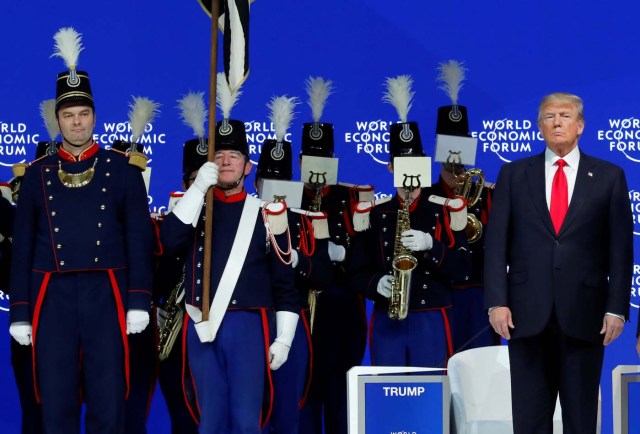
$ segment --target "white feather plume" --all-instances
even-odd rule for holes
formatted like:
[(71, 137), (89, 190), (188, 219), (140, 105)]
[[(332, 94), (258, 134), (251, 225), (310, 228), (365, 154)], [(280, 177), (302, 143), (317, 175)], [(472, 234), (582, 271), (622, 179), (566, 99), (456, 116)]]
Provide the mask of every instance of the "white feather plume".
[(137, 142), (144, 132), (147, 124), (152, 122), (154, 118), (159, 112), (158, 108), (161, 105), (145, 97), (133, 97), (133, 102), (129, 104), (130, 110), (128, 114), (129, 116), (129, 120), (132, 131), (132, 142)]
[(55, 99), (49, 99), (41, 102), (39, 106), (41, 116), (43, 120), (51, 141), (55, 141), (56, 138), (60, 131), (55, 112)]
[(242, 93), (239, 86), (233, 91), (230, 88), (224, 73), (221, 72), (217, 74), (216, 101), (218, 108), (222, 111), (224, 119), (229, 119), (230, 117), (231, 110), (234, 106)]
[(443, 90), (449, 97), (453, 105), (457, 105), (459, 92), (463, 86), (462, 82), (465, 80), (465, 73), (467, 70), (464, 66), (463, 62), (459, 62), (455, 60), (450, 60), (445, 63), (440, 63), (439, 68), (438, 66), (439, 74), (437, 80), (442, 82), (442, 85), (438, 87)]
[(287, 132), (294, 117), (294, 109), (299, 103), (298, 97), (293, 97), (289, 98), (286, 96), (273, 97), (267, 106), (270, 111), (269, 118), (274, 125), (275, 128), (276, 142), (282, 142)]
[(84, 48), (82, 45), (82, 35), (73, 28), (71, 26), (66, 28), (62, 28), (54, 35), (55, 47), (54, 52), (51, 57), (58, 57), (62, 58), (66, 66), (71, 70), (75, 69), (78, 63), (78, 58), (80, 53)]
[(333, 92), (333, 82), (330, 80), (326, 80), (321, 77), (309, 77), (306, 82), (306, 89), (309, 99), (308, 103), (312, 110), (312, 114), (314, 122), (319, 122), (323, 112), (327, 99)]
[(200, 138), (205, 136), (204, 130), (205, 120), (208, 114), (204, 101), (204, 92), (190, 92), (179, 100), (178, 101), (178, 107), (184, 123), (192, 128), (195, 135)]
[(411, 89), (413, 82), (411, 75), (401, 75), (394, 78), (390, 77), (386, 79), (386, 91), (382, 99), (383, 101), (392, 104), (397, 112), (401, 122), (407, 122), (408, 113), (412, 105), (412, 100), (415, 93)]

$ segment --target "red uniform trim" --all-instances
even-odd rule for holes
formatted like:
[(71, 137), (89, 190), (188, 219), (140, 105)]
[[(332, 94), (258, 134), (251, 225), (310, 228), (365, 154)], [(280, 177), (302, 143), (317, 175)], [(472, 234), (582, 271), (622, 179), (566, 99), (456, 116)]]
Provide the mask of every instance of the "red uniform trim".
[(75, 156), (69, 152), (61, 145), (58, 149), (58, 153), (62, 159), (71, 162), (77, 162), (85, 160), (91, 157), (97, 153), (100, 148), (96, 142), (93, 142), (89, 147), (84, 150), (77, 156)]
[(47, 272), (45, 275), (41, 284), (35, 307), (32, 325), (32, 373), (34, 381), (34, 389), (36, 402), (40, 404), (40, 396), (37, 376), (36, 361), (36, 353), (35, 349), (39, 322), (39, 318), (44, 298), (48, 285), (50, 279), (51, 273)]
[(188, 410), (192, 418), (198, 426), (200, 422), (199, 417), (201, 413), (201, 410), (198, 402), (196, 385), (191, 374), (188, 377), (191, 381), (195, 396), (195, 402), (196, 408), (192, 408), (191, 402), (187, 397), (185, 381), (187, 377), (187, 370), (191, 371), (187, 359), (187, 334), (188, 322), (190, 318), (186, 312), (183, 318), (182, 333), (182, 340), (181, 344), (182, 348), (182, 382), (181, 380), (183, 397)]
[[(266, 308), (261, 308), (260, 310), (262, 319), (263, 333), (265, 348), (266, 371), (269, 390), (269, 397), (268, 408), (266, 414), (261, 414), (260, 429), (264, 430), (271, 415), (272, 414), (274, 397), (274, 387), (270, 364), (269, 349), (270, 345), (269, 328)], [(264, 402), (263, 404), (263, 412), (264, 410)]]
[(308, 372), (303, 394), (298, 404), (298, 410), (302, 409), (305, 403), (310, 389), (313, 372), (313, 349), (312, 342), (310, 325), (307, 319), (306, 312), (310, 312), (310, 309), (307, 308), (300, 311), (300, 316), (303, 325), (305, 329), (305, 332), (308, 344), (309, 353), (308, 362)]
[(130, 378), (129, 355), (129, 348), (126, 330), (126, 322), (124, 308), (121, 297), (120, 296), (118, 284), (112, 269), (108, 269), (108, 273), (116, 303), (116, 306), (118, 314), (118, 321), (120, 328), (124, 351), (125, 375), (126, 389), (125, 398), (128, 398), (130, 390)]
[(230, 203), (242, 201), (246, 198), (247, 194), (246, 190), (243, 189), (240, 193), (233, 194), (229, 196), (226, 196), (223, 190), (218, 189), (214, 189), (213, 192), (214, 196), (214, 200), (219, 200), (226, 203)]
[(445, 364), (445, 368), (448, 363), (448, 359), (453, 355), (453, 346), (451, 330), (450, 323), (446, 312), (446, 308), (441, 308), (440, 310), (442, 314), (445, 330), (447, 342), (447, 360)]

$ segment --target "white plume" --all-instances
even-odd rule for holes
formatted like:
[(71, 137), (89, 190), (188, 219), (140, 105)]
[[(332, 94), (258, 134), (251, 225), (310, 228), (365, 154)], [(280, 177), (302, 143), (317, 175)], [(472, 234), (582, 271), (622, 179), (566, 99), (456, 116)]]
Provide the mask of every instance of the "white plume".
[(179, 100), (178, 101), (178, 107), (180, 110), (180, 114), (185, 124), (191, 127), (195, 135), (200, 138), (205, 136), (204, 130), (205, 120), (208, 114), (208, 112), (205, 107), (204, 98), (204, 92), (190, 92)]
[(437, 80), (442, 82), (442, 84), (439, 88), (443, 90), (448, 95), (451, 100), (453, 105), (457, 105), (458, 101), (458, 95), (463, 86), (462, 83), (465, 79), (465, 73), (467, 70), (462, 62), (459, 62), (455, 60), (450, 60), (445, 63), (440, 63), (439, 68), (438, 66), (439, 74)]
[(386, 78), (386, 91), (382, 99), (385, 102), (389, 103), (395, 107), (401, 122), (407, 122), (407, 116), (412, 104), (412, 99), (415, 93), (411, 89), (413, 82), (411, 75), (401, 75), (396, 78)]
[(51, 57), (61, 57), (65, 63), (66, 66), (71, 70), (76, 68), (78, 61), (79, 54), (84, 48), (82, 45), (82, 35), (73, 28), (69, 27), (67, 28), (62, 28), (54, 35), (55, 49)]
[(147, 124), (152, 122), (154, 118), (159, 112), (158, 108), (161, 105), (145, 97), (133, 97), (133, 103), (129, 103), (130, 110), (128, 114), (129, 116), (129, 120), (132, 131), (132, 136), (131, 141), (135, 143), (144, 132)]
[(233, 91), (230, 88), (223, 72), (217, 74), (216, 98), (216, 102), (223, 114), (223, 119), (229, 119), (231, 110), (236, 103), (239, 97), (242, 93), (239, 86)]
[(58, 123), (56, 118), (55, 111), (55, 99), (49, 99), (41, 102), (39, 106), (40, 110), (40, 114), (43, 120), (51, 141), (55, 141), (56, 138), (60, 131)]
[(306, 82), (306, 91), (309, 97), (308, 103), (312, 110), (312, 114), (314, 122), (319, 122), (323, 112), (327, 99), (333, 92), (333, 82), (330, 80), (326, 80), (321, 77), (309, 77)]
[(299, 104), (298, 97), (293, 97), (289, 98), (285, 96), (278, 97), (273, 97), (267, 106), (270, 111), (269, 118), (274, 125), (275, 128), (276, 142), (282, 142), (290, 126), (291, 122), (294, 117), (294, 108)]

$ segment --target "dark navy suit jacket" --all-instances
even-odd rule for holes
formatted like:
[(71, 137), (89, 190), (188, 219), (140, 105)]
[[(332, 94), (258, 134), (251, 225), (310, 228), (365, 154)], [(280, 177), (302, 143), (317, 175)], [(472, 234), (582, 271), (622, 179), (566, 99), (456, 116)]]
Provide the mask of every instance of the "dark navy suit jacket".
[(605, 312), (628, 316), (633, 262), (633, 224), (626, 180), (622, 168), (580, 152), (580, 160), (574, 190), (567, 214), (558, 235), (554, 231), (545, 196), (544, 153), (507, 164), (502, 167), (497, 182), (485, 243), (485, 307), (508, 306), (512, 313), (515, 327), (512, 331), (512, 339), (540, 334), (548, 323), (554, 309), (561, 331), (570, 337), (600, 343), (603, 337), (599, 334)]

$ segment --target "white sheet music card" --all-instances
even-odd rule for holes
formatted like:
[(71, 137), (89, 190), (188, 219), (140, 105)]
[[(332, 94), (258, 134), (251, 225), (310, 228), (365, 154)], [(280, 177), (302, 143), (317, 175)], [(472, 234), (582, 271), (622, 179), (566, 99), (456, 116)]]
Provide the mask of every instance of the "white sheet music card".
[(311, 156), (303, 155), (301, 165), (301, 181), (308, 184), (319, 183), (325, 185), (335, 185), (337, 182), (338, 162), (339, 158), (323, 157)]
[(258, 190), (260, 199), (264, 201), (272, 201), (284, 200), (288, 208), (300, 208), (301, 206), (304, 184), (304, 183), (297, 181), (291, 181), (260, 178), (258, 182), (257, 190)]
[(393, 162), (394, 170), (394, 187), (405, 187), (422, 188), (431, 186), (431, 157), (396, 157)]
[(443, 163), (455, 163), (470, 166), (474, 166), (475, 162), (477, 143), (477, 138), (471, 137), (444, 135), (437, 134), (436, 137), (436, 144), (435, 161)]

